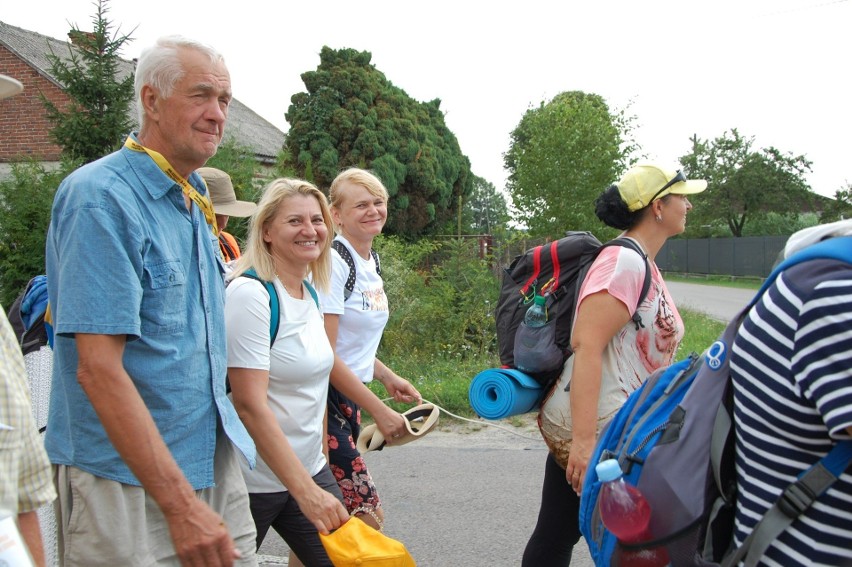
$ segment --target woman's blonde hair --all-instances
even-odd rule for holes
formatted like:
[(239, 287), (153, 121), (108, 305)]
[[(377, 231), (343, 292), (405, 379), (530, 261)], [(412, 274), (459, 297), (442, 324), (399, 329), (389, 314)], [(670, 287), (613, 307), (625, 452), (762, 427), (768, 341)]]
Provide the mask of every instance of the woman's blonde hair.
[(320, 256), (310, 263), (306, 277), (311, 274), (313, 285), (325, 293), (329, 288), (331, 271), (330, 253), (333, 225), (328, 202), (324, 194), (314, 185), (304, 180), (288, 178), (280, 178), (271, 182), (265, 189), (256, 210), (250, 218), (246, 248), (243, 254), (237, 261), (229, 279), (233, 280), (252, 267), (262, 280), (271, 281), (277, 277), (272, 256), (269, 251), (269, 244), (264, 241), (263, 235), (268, 223), (276, 216), (282, 203), (287, 199), (297, 195), (310, 196), (318, 201), (328, 233), (322, 246)]
[[(387, 203), (389, 199), (389, 195), (385, 187), (379, 178), (369, 171), (355, 167), (341, 171), (332, 182), (329, 191), (330, 207), (339, 211), (344, 197), (344, 192), (342, 187), (346, 182), (363, 187), (373, 196), (381, 198)], [(335, 230), (339, 233), (336, 226)]]

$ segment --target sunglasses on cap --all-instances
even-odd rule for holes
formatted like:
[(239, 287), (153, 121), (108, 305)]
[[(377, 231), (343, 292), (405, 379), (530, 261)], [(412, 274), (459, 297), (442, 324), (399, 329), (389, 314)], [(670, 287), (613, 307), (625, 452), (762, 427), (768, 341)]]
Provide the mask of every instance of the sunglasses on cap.
[(672, 186), (677, 183), (687, 181), (686, 177), (682, 170), (678, 170), (675, 176), (669, 181), (659, 190), (655, 193), (653, 197), (650, 199), (649, 204), (656, 200), (659, 195)]

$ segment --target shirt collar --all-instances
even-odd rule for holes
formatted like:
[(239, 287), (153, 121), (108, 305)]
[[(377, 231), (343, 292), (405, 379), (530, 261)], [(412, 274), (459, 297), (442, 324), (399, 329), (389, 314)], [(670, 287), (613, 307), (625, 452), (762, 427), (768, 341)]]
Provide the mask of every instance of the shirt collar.
[[(157, 199), (161, 198), (174, 188), (182, 192), (181, 187), (166, 175), (150, 157), (143, 152), (137, 152), (122, 146), (122, 151), (130, 166), (152, 199)], [(207, 189), (198, 173), (194, 172), (186, 179), (201, 195), (207, 195)], [(138, 132), (131, 132), (130, 136), (138, 143)]]

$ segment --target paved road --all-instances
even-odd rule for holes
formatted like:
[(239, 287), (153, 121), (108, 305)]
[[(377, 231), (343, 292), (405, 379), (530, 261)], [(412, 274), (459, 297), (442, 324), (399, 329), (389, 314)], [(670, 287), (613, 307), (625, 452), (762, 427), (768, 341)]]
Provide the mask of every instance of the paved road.
[[(515, 433), (482, 425), (436, 431), (414, 443), (364, 455), (367, 463), (378, 484), (387, 515), (386, 533), (405, 543), (420, 567), (515, 567), (519, 565), (523, 549), (536, 521), (546, 449), (529, 414), (520, 427), (511, 426), (506, 419), (497, 423)], [(677, 304), (693, 308), (724, 321), (733, 317), (752, 297), (754, 291), (684, 283), (669, 283), (669, 288)], [(262, 565), (284, 565), (288, 549), (276, 534), (270, 533), (261, 549)], [(576, 546), (571, 567), (593, 567), (587, 548), (582, 542)]]
[[(385, 533), (404, 542), (420, 567), (510, 567), (520, 565), (520, 558), (537, 516), (546, 450), (530, 415), (520, 427), (502, 421), (496, 424), (508, 430), (482, 425), (458, 425), (446, 430), (437, 430), (414, 443), (366, 454), (365, 459), (380, 489), (387, 519)], [(278, 556), (286, 549), (275, 534), (270, 534), (260, 552)], [(573, 567), (592, 567), (592, 563), (583, 544), (577, 546)]]
[(676, 282), (667, 282), (666, 284), (677, 306), (688, 307), (705, 313), (714, 318), (726, 322), (733, 318), (751, 299), (755, 295), (755, 290)]

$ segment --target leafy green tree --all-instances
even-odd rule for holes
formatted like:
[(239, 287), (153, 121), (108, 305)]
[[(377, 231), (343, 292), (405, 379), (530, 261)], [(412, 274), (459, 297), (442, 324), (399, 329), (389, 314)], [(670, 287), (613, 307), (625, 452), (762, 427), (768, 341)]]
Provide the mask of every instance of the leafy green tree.
[(111, 34), (111, 24), (106, 18), (107, 0), (96, 0), (96, 13), (92, 20), (94, 32), (84, 32), (75, 26), (70, 33), (75, 45), (69, 45), (67, 56), (59, 56), (51, 50), (47, 56), (51, 66), (51, 73), (59, 82), (71, 100), (67, 107), (61, 108), (42, 95), (42, 100), (52, 124), (51, 137), (71, 159), (91, 162), (117, 149), (134, 125), (129, 112), (134, 95), (133, 74), (121, 77), (119, 52), (126, 42), (132, 41), (129, 35)]
[(54, 193), (60, 182), (74, 167), (74, 163), (68, 163), (56, 170), (47, 170), (37, 161), (12, 164), (11, 176), (0, 183), (0, 302), (8, 308), (30, 279), (45, 272), (45, 243)]
[[(216, 154), (207, 161), (206, 166), (217, 168), (227, 173), (231, 178), (237, 199), (252, 202), (258, 202), (264, 186), (264, 180), (260, 178), (261, 174), (261, 169), (252, 149), (239, 144), (228, 137), (219, 147)], [(249, 218), (230, 217), (226, 230), (235, 237), (242, 247), (245, 242), (247, 233)]]
[(463, 217), (466, 229), (474, 234), (490, 234), (503, 233), (507, 228), (510, 217), (505, 195), (497, 191), (494, 185), (481, 177), (473, 176), (473, 189), (471, 194), (466, 200), (463, 208), (464, 212)]
[(341, 169), (351, 166), (369, 168), (383, 181), (390, 195), (387, 233), (410, 237), (435, 232), (455, 218), (459, 196), (468, 196), (472, 182), (469, 159), (462, 154), (456, 137), (446, 126), (438, 99), (424, 103), (417, 102), (393, 84), (371, 64), (371, 54), (350, 49), (335, 50), (323, 46), (318, 69), (302, 74), (307, 91), (293, 95), (286, 117), (290, 127), (285, 144), (296, 173), (326, 188)]
[(802, 155), (796, 156), (791, 153), (784, 153), (773, 147), (757, 150), (753, 149), (754, 139), (742, 136), (735, 128), (711, 141), (702, 140), (695, 136), (691, 153), (680, 158), (681, 164), (687, 169), (690, 177), (701, 178), (708, 180), (708, 189), (690, 198), (694, 205), (690, 223), (695, 226), (722, 224), (726, 225), (734, 237), (743, 236), (746, 223), (774, 213), (788, 217), (792, 223), (800, 213), (814, 211), (814, 195), (804, 177), (811, 168), (811, 163)]
[(62, 167), (58, 170), (48, 171), (38, 164), (27, 162), (13, 165), (11, 177), (0, 185), (0, 299), (8, 305), (31, 277), (44, 273), (44, 247), (54, 192), (62, 178), (82, 163), (92, 161), (116, 149), (123, 141), (133, 124), (129, 116), (130, 104), (134, 95), (132, 74), (121, 78), (119, 49), (131, 39), (129, 35), (111, 34), (111, 24), (106, 18), (106, 0), (98, 0), (95, 4), (96, 12), (92, 19), (94, 32), (86, 32), (74, 27), (70, 33), (75, 45), (69, 46), (67, 56), (60, 56), (52, 51), (47, 55), (53, 74), (70, 98), (68, 105), (61, 108), (42, 95), (42, 100), (52, 125), (51, 136), (63, 149)]
[(843, 188), (837, 190), (833, 200), (827, 200), (820, 218), (820, 222), (831, 222), (839, 220), (852, 218), (852, 185), (848, 181)]
[(577, 91), (560, 93), (550, 101), (528, 110), (511, 134), (510, 148), (504, 156), (505, 167), (509, 171), (508, 186), (518, 220), (527, 226), (531, 236), (561, 237), (569, 229), (588, 229), (601, 225), (594, 213), (594, 200), (625, 168), (627, 159), (636, 149), (631, 141), (632, 119), (623, 112), (612, 112), (601, 96)]

